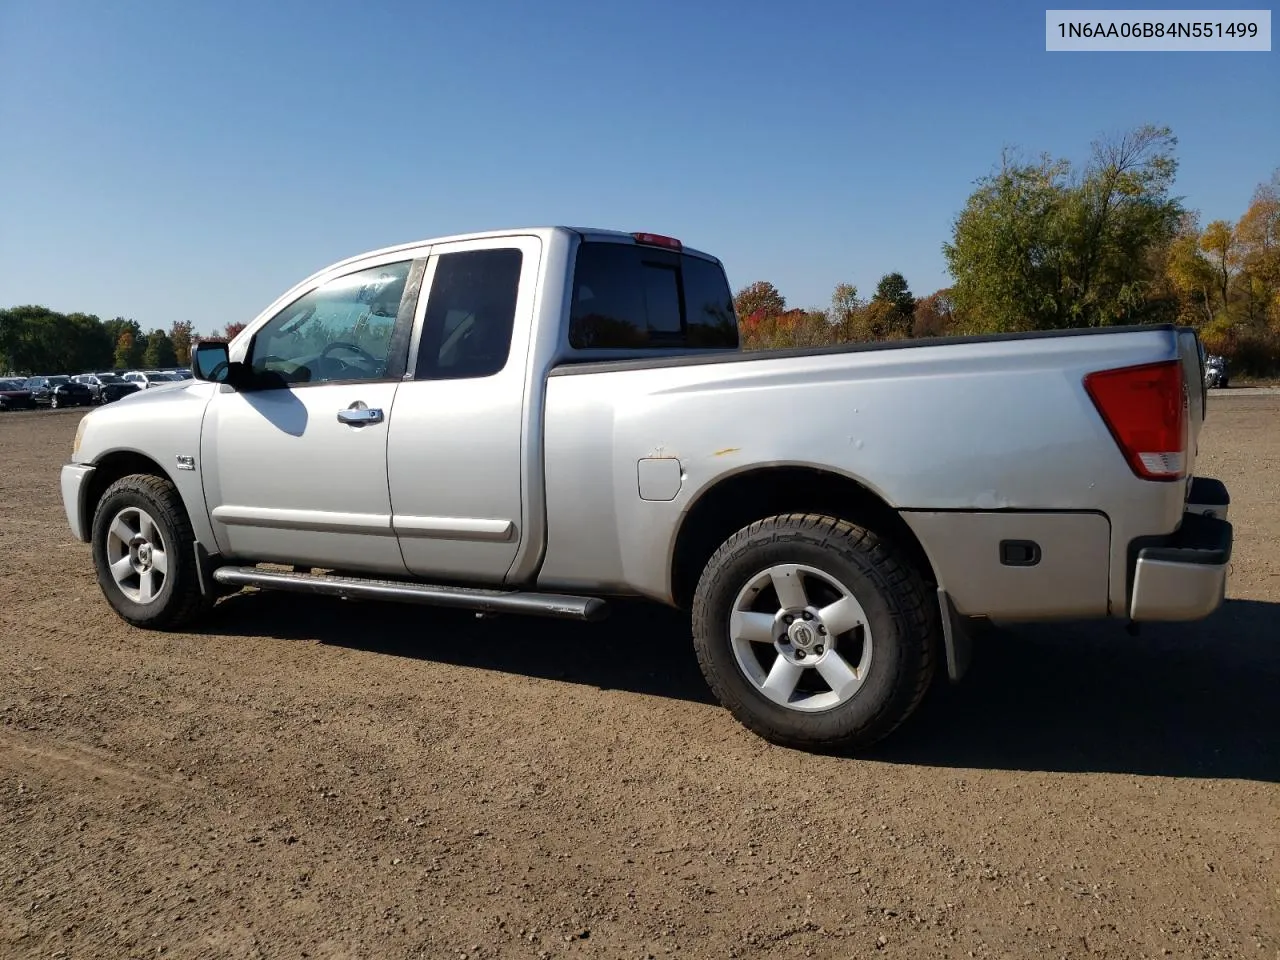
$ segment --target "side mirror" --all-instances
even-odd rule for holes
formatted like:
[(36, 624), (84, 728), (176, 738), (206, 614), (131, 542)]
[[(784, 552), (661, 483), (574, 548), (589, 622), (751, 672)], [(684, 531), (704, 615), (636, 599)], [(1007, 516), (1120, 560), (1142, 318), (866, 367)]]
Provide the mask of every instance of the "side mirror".
[(191, 371), (195, 379), (225, 384), (238, 391), (248, 389), (253, 385), (253, 377), (250, 369), (244, 363), (229, 360), (228, 343), (219, 341), (206, 341), (196, 344), (191, 354)]
[(230, 362), (227, 342), (203, 341), (196, 344), (191, 354), (191, 367), (193, 375), (197, 379), (213, 382), (226, 382)]

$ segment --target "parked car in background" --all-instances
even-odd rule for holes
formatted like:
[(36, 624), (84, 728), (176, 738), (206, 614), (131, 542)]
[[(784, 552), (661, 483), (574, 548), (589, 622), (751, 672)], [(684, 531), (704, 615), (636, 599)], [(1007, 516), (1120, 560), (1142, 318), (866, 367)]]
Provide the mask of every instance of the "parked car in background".
[(25, 388), (30, 390), (36, 403), (42, 405), (46, 405), (54, 409), (72, 406), (90, 406), (93, 402), (93, 397), (88, 387), (81, 383), (73, 381), (71, 377), (66, 375), (40, 376), (28, 378), (25, 383)]
[(1218, 355), (1207, 355), (1205, 359), (1205, 372), (1204, 376), (1206, 388), (1226, 388), (1229, 384), (1229, 377), (1225, 357)]
[(128, 371), (121, 376), (124, 381), (136, 384), (141, 390), (182, 381), (173, 374), (156, 371)]
[(108, 403), (142, 389), (138, 384), (124, 380), (121, 376), (113, 373), (94, 373), (72, 376), (72, 380), (83, 384), (88, 387), (93, 397), (93, 401), (98, 404)]
[(34, 409), (36, 405), (34, 398), (30, 390), (26, 389), (24, 383), (19, 380), (6, 379), (0, 381), (0, 411), (23, 409)]

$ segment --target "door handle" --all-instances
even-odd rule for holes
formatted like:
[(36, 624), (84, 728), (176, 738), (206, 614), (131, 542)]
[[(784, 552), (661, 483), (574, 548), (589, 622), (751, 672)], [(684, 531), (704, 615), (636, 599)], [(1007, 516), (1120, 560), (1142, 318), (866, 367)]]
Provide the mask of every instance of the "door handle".
[(357, 426), (382, 422), (383, 418), (383, 411), (378, 408), (366, 408), (362, 403), (360, 407), (353, 407), (337, 411), (337, 417), (338, 421), (345, 424)]

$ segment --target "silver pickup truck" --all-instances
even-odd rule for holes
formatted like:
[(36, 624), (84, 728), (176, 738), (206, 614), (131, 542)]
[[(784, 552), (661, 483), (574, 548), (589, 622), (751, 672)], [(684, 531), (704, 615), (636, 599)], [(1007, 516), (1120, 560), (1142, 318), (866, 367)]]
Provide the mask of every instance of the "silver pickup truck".
[(886, 736), (912, 713), (937, 673), (958, 681), (967, 664), (973, 628), (987, 621), (1117, 618), (1130, 622), (1201, 619), (1222, 603), (1232, 539), (1225, 486), (1192, 473), (1205, 404), (1202, 350), (1193, 332), (1166, 325), (742, 353), (730, 288), (720, 261), (666, 236), (553, 227), (457, 236), (392, 247), (334, 264), (290, 289), (229, 342), (199, 342), (192, 359), (197, 380), (127, 397), (82, 419), (60, 486), (72, 534), (89, 544), (102, 592), (121, 618), (142, 627), (179, 628), (241, 586), (590, 620), (606, 615), (610, 598), (641, 597), (691, 611), (694, 648), (711, 689), (742, 723), (770, 741), (810, 749), (859, 748)]

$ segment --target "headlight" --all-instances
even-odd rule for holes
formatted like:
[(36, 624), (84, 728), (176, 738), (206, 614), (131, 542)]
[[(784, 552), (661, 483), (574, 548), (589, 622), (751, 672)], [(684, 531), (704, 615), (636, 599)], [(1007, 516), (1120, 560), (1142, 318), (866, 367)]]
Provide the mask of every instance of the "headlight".
[(73, 444), (72, 457), (73, 461), (78, 454), (90, 414), (88, 414), (80, 419), (76, 432)]

